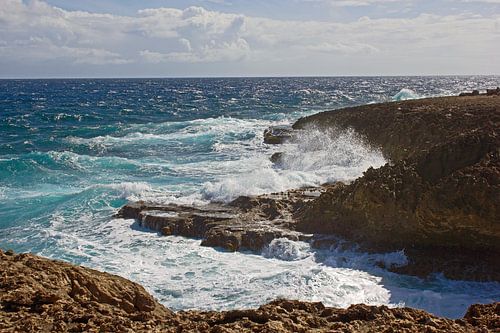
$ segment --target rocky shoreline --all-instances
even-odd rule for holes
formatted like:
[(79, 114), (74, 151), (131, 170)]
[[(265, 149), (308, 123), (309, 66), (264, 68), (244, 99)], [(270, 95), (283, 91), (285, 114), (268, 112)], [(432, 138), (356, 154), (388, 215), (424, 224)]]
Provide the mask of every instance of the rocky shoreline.
[[(202, 239), (201, 245), (217, 247), (232, 251), (243, 249), (259, 252), (275, 238), (310, 241), (313, 246), (326, 244), (315, 240), (325, 235), (335, 235), (362, 246), (363, 250), (371, 252), (388, 252), (404, 250), (409, 259), (408, 265), (401, 267), (386, 267), (392, 271), (424, 277), (432, 273), (443, 273), (447, 278), (484, 281), (500, 281), (500, 207), (500, 139), (497, 132), (500, 127), (500, 96), (495, 95), (435, 98), (361, 106), (326, 112), (300, 119), (290, 128), (269, 129), (264, 134), (264, 140), (272, 145), (299, 138), (302, 132), (319, 129), (324, 131), (352, 129), (367, 143), (381, 150), (391, 162), (380, 168), (367, 170), (362, 177), (348, 184), (339, 183), (251, 197), (240, 197), (228, 204), (216, 203), (202, 207), (167, 205), (158, 205), (142, 202), (128, 204), (119, 211), (118, 217), (137, 219), (140, 226), (158, 231), (164, 235), (177, 235)], [(277, 153), (270, 158), (277, 164), (283, 153)]]
[[(296, 140), (304, 132), (311, 130), (354, 130), (366, 143), (382, 151), (390, 162), (378, 169), (369, 169), (359, 178), (349, 183), (339, 183), (250, 197), (240, 197), (229, 203), (214, 203), (204, 206), (161, 205), (144, 202), (132, 202), (121, 208), (116, 217), (135, 219), (139, 226), (157, 231), (163, 236), (176, 235), (201, 239), (201, 245), (221, 248), (230, 251), (249, 250), (259, 252), (277, 238), (307, 241), (314, 247), (332, 246), (331, 240), (324, 241), (325, 234), (340, 237), (370, 252), (384, 252), (404, 249), (409, 261), (405, 267), (384, 267), (392, 271), (424, 277), (432, 273), (443, 273), (447, 278), (486, 281), (500, 281), (500, 140), (500, 95), (490, 93), (376, 104), (325, 112), (301, 119), (289, 128), (270, 129), (264, 133), (264, 141), (271, 145)], [(120, 277), (27, 254), (17, 255), (0, 251), (0, 331), (76, 331), (247, 332), (406, 331), (447, 331), (460, 332), (500, 330), (500, 303), (471, 306), (462, 320), (453, 320), (436, 317), (420, 310), (356, 305), (343, 309), (328, 308), (319, 303), (278, 300), (256, 309), (219, 312), (190, 311), (174, 313), (158, 303), (141, 286)], [(278, 164), (284, 153), (277, 153), (270, 158)]]
[(500, 330), (500, 303), (485, 305), (472, 305), (462, 319), (453, 320), (434, 316), (423, 311), (409, 308), (390, 308), (382, 306), (353, 305), (346, 309), (330, 308), (322, 304), (289, 300), (277, 300), (256, 309), (224, 311), (190, 311), (172, 312), (160, 304), (139, 285), (120, 277), (86, 268), (47, 259), (30, 254), (18, 254), (0, 251), (0, 332), (7, 332), (286, 332), (435, 332), (439, 331), (460, 332), (492, 332)]

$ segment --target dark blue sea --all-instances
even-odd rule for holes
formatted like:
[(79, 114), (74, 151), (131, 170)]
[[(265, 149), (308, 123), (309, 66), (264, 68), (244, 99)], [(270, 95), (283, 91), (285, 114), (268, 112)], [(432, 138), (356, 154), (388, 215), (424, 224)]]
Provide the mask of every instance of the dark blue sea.
[[(133, 221), (113, 218), (113, 214), (129, 200), (200, 204), (212, 201), (228, 201), (240, 195), (266, 193), (328, 182), (353, 180), (370, 166), (379, 167), (387, 162), (379, 151), (369, 147), (350, 131), (326, 135), (312, 130), (297, 143), (276, 147), (263, 144), (263, 132), (268, 126), (290, 124), (300, 117), (347, 106), (432, 96), (455, 95), (464, 90), (492, 88), (500, 85), (500, 77), (373, 77), (293, 78), (133, 79), (0, 80), (0, 248), (33, 253), (117, 274), (141, 283), (165, 305), (174, 309), (227, 309), (253, 307), (279, 297), (319, 301), (332, 306), (347, 306), (354, 303), (404, 305), (422, 308), (439, 315), (460, 317), (471, 303), (497, 301), (500, 297), (500, 284), (447, 280), (440, 275), (424, 280), (388, 272), (376, 266), (377, 261), (405, 264), (404, 251), (382, 254), (368, 254), (346, 249), (314, 250), (307, 243), (282, 240), (259, 253), (229, 253), (199, 246), (200, 240), (160, 236), (134, 226)], [(289, 158), (280, 166), (273, 166), (268, 157), (278, 150), (288, 152)]]

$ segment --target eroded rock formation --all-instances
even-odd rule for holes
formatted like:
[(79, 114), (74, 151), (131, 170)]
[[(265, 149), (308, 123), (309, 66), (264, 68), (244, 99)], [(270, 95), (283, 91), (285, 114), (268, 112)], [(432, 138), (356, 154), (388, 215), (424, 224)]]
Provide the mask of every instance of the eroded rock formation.
[(362, 135), (367, 142), (381, 149), (392, 162), (380, 168), (367, 170), (362, 177), (349, 184), (333, 187), (306, 206), (296, 215), (299, 220), (298, 229), (307, 232), (336, 234), (363, 244), (366, 249), (377, 251), (405, 249), (411, 264), (400, 270), (408, 273), (423, 275), (433, 272), (444, 272), (448, 277), (461, 279), (500, 280), (500, 170), (500, 98), (496, 96), (478, 96), (474, 97), (449, 97), (370, 105), (326, 112), (299, 120), (293, 127), (304, 130), (311, 126), (318, 128), (352, 128)]
[(28, 254), (18, 254), (0, 252), (0, 332), (229, 332), (424, 332), (492, 332), (500, 330), (500, 303), (471, 306), (463, 319), (455, 320), (437, 317), (420, 310), (408, 308), (390, 308), (382, 306), (353, 305), (346, 309), (328, 308), (324, 304), (286, 300), (277, 300), (255, 309), (214, 312), (188, 311), (175, 313), (162, 306), (139, 285), (117, 276)]
[(139, 226), (158, 231), (163, 235), (176, 235), (202, 239), (201, 246), (219, 247), (231, 251), (236, 251), (242, 249), (256, 251), (260, 251), (274, 239), (279, 238), (287, 238), (291, 240), (305, 240), (309, 237), (295, 230), (293, 215), (299, 209), (325, 191), (327, 187), (320, 188), (304, 188), (281, 193), (268, 194), (250, 197), (244, 196), (238, 198), (228, 204), (215, 203), (203, 206), (186, 206), (170, 204), (164, 205), (156, 205), (143, 202), (130, 203), (125, 206), (117, 213), (117, 217), (137, 219)]
[(29, 254), (16, 254), (0, 251), (0, 332), (45, 332), (90, 331), (124, 332), (134, 330), (146, 330), (162, 327), (162, 322), (175, 315), (158, 303), (139, 285), (120, 277), (85, 268), (43, 258)]
[[(500, 280), (500, 140), (498, 133), (500, 126), (500, 97), (491, 94), (471, 97), (446, 97), (368, 105), (321, 113), (298, 120), (293, 126), (293, 131), (288, 128), (271, 129), (264, 134), (270, 144), (291, 140), (311, 129), (324, 129), (327, 136), (334, 129), (353, 129), (370, 145), (381, 149), (390, 162), (381, 168), (367, 170), (362, 177), (348, 184), (339, 183), (312, 189), (301, 189), (282, 193), (239, 198), (229, 205), (213, 204), (203, 207), (156, 205), (142, 202), (129, 204), (120, 211), (118, 216), (137, 219), (140, 225), (166, 234), (202, 238), (202, 245), (220, 247), (230, 250), (246, 249), (259, 251), (275, 238), (310, 240), (310, 234), (333, 234), (362, 245), (365, 250), (381, 252), (404, 249), (410, 260), (407, 266), (389, 269), (403, 273), (422, 276), (435, 272), (443, 272), (449, 279)], [(276, 153), (270, 159), (279, 165), (284, 153)]]

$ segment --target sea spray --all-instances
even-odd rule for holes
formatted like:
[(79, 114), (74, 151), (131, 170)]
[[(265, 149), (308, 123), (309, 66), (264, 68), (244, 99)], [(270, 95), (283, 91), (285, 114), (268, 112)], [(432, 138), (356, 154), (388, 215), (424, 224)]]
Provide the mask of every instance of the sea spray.
[(285, 238), (278, 238), (271, 241), (262, 251), (262, 255), (267, 258), (274, 258), (287, 261), (291, 261), (300, 260), (305, 258), (309, 255), (308, 250), (307, 244), (303, 243), (295, 242)]
[(222, 201), (228, 202), (240, 195), (252, 195), (273, 192), (278, 192), (306, 186), (318, 186), (324, 183), (330, 183), (338, 181), (350, 181), (362, 175), (364, 171), (370, 167), (377, 168), (387, 163), (380, 151), (369, 146), (363, 142), (353, 130), (321, 130), (317, 128), (308, 128), (299, 132), (293, 141), (279, 146), (277, 149), (282, 150), (281, 164), (275, 165), (269, 161), (269, 155), (262, 154), (246, 159), (241, 159), (234, 167), (235, 176), (224, 177), (218, 181), (206, 183), (202, 191), (204, 197), (209, 200)]

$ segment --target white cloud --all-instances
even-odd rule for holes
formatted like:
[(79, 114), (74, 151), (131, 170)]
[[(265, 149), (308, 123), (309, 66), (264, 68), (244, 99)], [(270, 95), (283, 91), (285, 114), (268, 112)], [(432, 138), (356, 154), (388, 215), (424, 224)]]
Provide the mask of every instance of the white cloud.
[[(225, 67), (214, 64), (243, 64), (255, 72), (260, 70), (293, 71), (298, 68), (307, 73), (318, 72), (323, 68), (334, 69), (336, 73), (349, 67), (349, 63), (365, 64), (367, 70), (377, 69), (382, 72), (397, 68), (400, 72), (411, 66), (420, 71), (448, 66), (457, 73), (462, 68), (489, 68), (498, 73), (500, 69), (492, 60), (494, 55), (500, 53), (500, 14), (493, 14), (487, 17), (470, 14), (444, 15), (421, 14), (412, 18), (391, 18), (371, 19), (366, 17), (350, 22), (299, 21), (281, 20), (210, 11), (200, 7), (190, 7), (183, 10), (171, 8), (157, 8), (140, 10), (135, 17), (62, 10), (37, 0), (26, 3), (20, 0), (2, 0), (0, 11), (0, 64), (35, 64), (55, 60), (66, 65), (106, 65), (127, 66), (139, 72), (149, 64), (187, 71), (196, 64), (209, 64), (214, 71), (224, 71)], [(337, 4), (341, 3), (359, 6), (397, 0), (338, 0)]]
[(401, 2), (401, 0), (333, 0), (328, 2), (334, 6), (365, 6), (382, 4), (394, 2)]
[(334, 43), (324, 42), (319, 44), (315, 44), (308, 46), (308, 49), (314, 51), (328, 53), (354, 54), (363, 53), (375, 53), (380, 51), (373, 46), (368, 44), (358, 43), (348, 43), (336, 42)]
[[(409, 2), (409, 0), (305, 0), (303, 1), (310, 2), (322, 2), (335, 7), (358, 7), (375, 5), (379, 5), (388, 3), (405, 2)], [(489, 0), (492, 1), (496, 1), (494, 0)]]
[[(199, 49), (193, 52), (190, 46), (185, 52), (172, 52), (164, 53), (147, 50), (141, 50), (139, 53), (146, 62), (155, 63), (169, 62), (186, 63), (205, 63), (225, 61), (237, 61), (243, 59), (249, 51), (249, 47), (246, 41), (240, 38), (233, 42), (226, 42), (218, 43), (213, 40), (204, 45)], [(188, 43), (189, 41), (181, 39)]]

